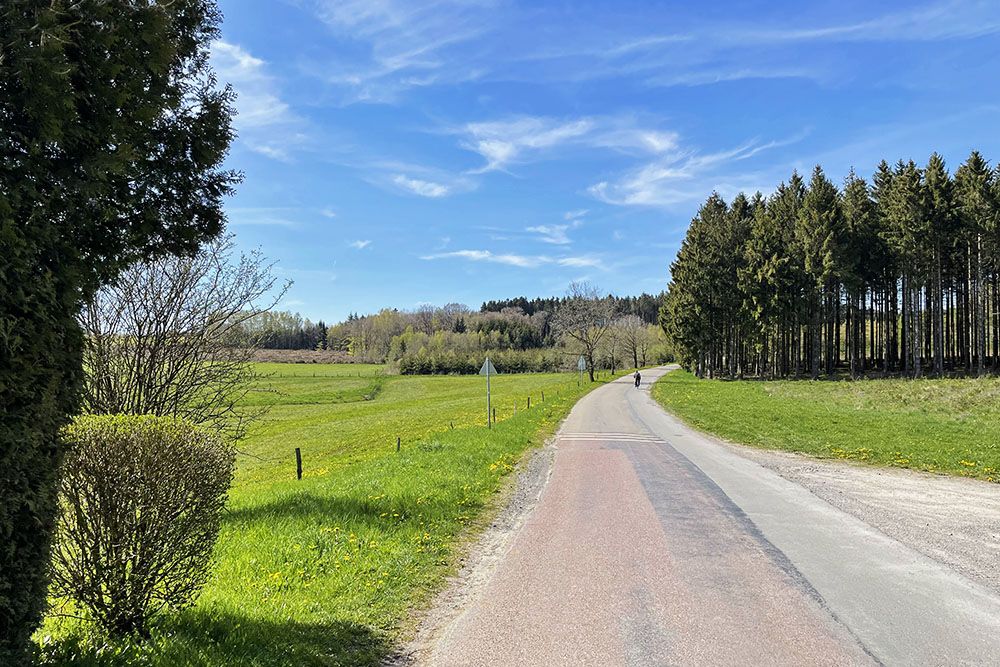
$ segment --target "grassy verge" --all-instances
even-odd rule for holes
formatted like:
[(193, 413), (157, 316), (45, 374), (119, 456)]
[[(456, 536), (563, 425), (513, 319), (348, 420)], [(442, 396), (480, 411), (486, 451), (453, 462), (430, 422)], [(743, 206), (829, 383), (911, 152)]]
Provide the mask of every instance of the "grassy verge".
[(653, 395), (664, 407), (694, 427), (742, 444), (829, 457), (1000, 481), (1000, 379), (867, 380), (854, 382), (794, 381), (719, 381), (699, 380), (687, 372), (677, 371), (666, 374), (653, 388)]
[[(425, 605), (451, 569), (464, 529), (480, 515), (522, 454), (545, 439), (589, 386), (577, 387), (576, 374), (500, 376), (493, 380), (493, 396), (499, 422), (491, 432), (485, 428), (485, 381), (478, 377), (383, 377), (370, 367), (286, 366), (268, 381), (278, 392), (260, 392), (249, 400), (274, 404), (265, 420), (255, 425), (244, 447), (219, 543), (212, 577), (194, 608), (162, 616), (154, 627), (152, 640), (139, 646), (118, 642), (103, 644), (88, 635), (87, 626), (79, 621), (52, 618), (40, 634), (47, 662), (62, 665), (374, 665), (390, 651), (412, 609)], [(304, 479), (295, 480), (294, 447), (303, 449)], [(396, 453), (396, 436), (401, 438), (401, 452)]]

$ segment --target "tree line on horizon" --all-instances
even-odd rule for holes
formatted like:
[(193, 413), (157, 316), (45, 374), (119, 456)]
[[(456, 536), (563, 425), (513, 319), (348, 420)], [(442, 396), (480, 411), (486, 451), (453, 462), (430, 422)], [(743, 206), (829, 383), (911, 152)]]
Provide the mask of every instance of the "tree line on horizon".
[(1000, 368), (1000, 167), (993, 167), (976, 151), (952, 174), (936, 152), (922, 168), (912, 161), (878, 164), (869, 184), (852, 170), (838, 189), (817, 165), (808, 183), (796, 172), (770, 196), (738, 194), (728, 205), (716, 192), (710, 196), (693, 219), (671, 269), (672, 277), (659, 319), (681, 363), (701, 377), (781, 377), (890, 374), (909, 376), (982, 373)]
[[(246, 333), (254, 336), (262, 349), (314, 350), (318, 349), (341, 351), (355, 356), (382, 358), (389, 354), (393, 337), (405, 333), (408, 327), (418, 334), (432, 335), (438, 332), (461, 334), (470, 332), (495, 337), (489, 342), (495, 347), (520, 350), (549, 347), (553, 345), (550, 322), (552, 314), (567, 301), (567, 297), (540, 297), (531, 299), (521, 296), (516, 298), (485, 301), (477, 312), (463, 304), (451, 303), (441, 306), (426, 304), (411, 311), (396, 309), (383, 309), (376, 313), (359, 315), (353, 312), (342, 322), (328, 326), (321, 320), (315, 322), (297, 312), (271, 310), (258, 314), (243, 325)], [(618, 296), (609, 294), (605, 297), (617, 316), (636, 316), (645, 324), (656, 325), (664, 296), (644, 293), (638, 296)]]
[[(574, 297), (527, 300), (523, 298), (489, 302), (478, 312), (456, 302), (439, 307), (427, 304), (411, 311), (386, 308), (373, 315), (351, 315), (344, 321), (330, 327), (326, 338), (328, 349), (343, 351), (353, 357), (377, 363), (392, 363), (402, 374), (471, 373), (478, 371), (484, 355), (488, 353), (505, 372), (553, 372), (572, 366), (576, 359), (566, 347), (564, 333), (558, 325), (559, 313), (571, 310), (582, 301), (600, 302), (602, 315), (593, 324), (602, 328), (600, 349), (592, 349), (588, 362), (602, 368), (618, 368), (627, 361), (644, 364), (647, 359), (664, 359), (669, 356), (659, 325), (634, 313), (633, 307), (641, 297), (602, 297), (588, 293), (587, 297)], [(650, 312), (657, 313), (661, 301), (657, 300)], [(544, 304), (551, 310), (538, 308)]]
[[(634, 315), (640, 318), (647, 324), (656, 324), (658, 320), (658, 314), (665, 295), (662, 291), (659, 295), (648, 294), (644, 292), (638, 296), (617, 296), (609, 293), (606, 297), (612, 304), (615, 312), (624, 315)], [(560, 305), (564, 305), (570, 297), (537, 297), (530, 300), (523, 296), (509, 299), (493, 300), (484, 302), (480, 308), (480, 312), (501, 312), (509, 308), (517, 308), (527, 315), (533, 315), (537, 312), (544, 312), (551, 313), (556, 311)]]

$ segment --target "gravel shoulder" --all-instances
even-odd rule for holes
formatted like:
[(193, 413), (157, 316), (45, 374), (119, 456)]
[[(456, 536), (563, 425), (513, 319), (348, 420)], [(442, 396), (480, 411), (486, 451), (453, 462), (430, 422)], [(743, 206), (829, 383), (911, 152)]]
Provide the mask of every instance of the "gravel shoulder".
[(724, 446), (749, 459), (804, 487), (823, 500), (926, 556), (950, 567), (964, 576), (996, 593), (1000, 593), (1000, 498), (1000, 485), (977, 480), (930, 474), (902, 469), (884, 468), (841, 461), (829, 461), (793, 453), (764, 450), (722, 441)]

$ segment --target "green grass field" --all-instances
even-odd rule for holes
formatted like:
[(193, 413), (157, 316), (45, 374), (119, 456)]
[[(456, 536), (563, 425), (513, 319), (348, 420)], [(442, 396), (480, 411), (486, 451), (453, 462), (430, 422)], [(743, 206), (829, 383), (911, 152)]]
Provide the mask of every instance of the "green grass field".
[[(485, 380), (480, 377), (419, 376), (386, 377), (377, 366), (263, 365), (270, 390), (252, 393), (248, 403), (273, 406), (267, 416), (252, 427), (243, 449), (217, 549), (212, 578), (193, 609), (163, 614), (155, 625), (151, 642), (138, 646), (104, 642), (87, 634), (87, 626), (75, 620), (51, 619), (39, 634), (48, 663), (63, 665), (296, 665), (375, 665), (412, 626), (412, 610), (426, 604), (453, 567), (458, 547), (487, 512), (491, 499), (524, 451), (541, 443), (590, 385), (577, 386), (576, 375), (503, 375), (493, 378), (493, 403), (500, 421), (492, 431), (485, 429)], [(294, 447), (302, 448), (305, 477), (295, 480)], [(401, 451), (396, 453), (396, 437), (401, 437)], [(530, 394), (533, 409), (525, 409)]]
[(699, 380), (685, 371), (670, 372), (654, 386), (653, 395), (663, 406), (694, 427), (745, 445), (807, 453), (815, 456), (857, 460), (880, 465), (893, 466), (1000, 481), (1000, 378), (960, 379), (879, 379), (856, 381), (721, 381)]

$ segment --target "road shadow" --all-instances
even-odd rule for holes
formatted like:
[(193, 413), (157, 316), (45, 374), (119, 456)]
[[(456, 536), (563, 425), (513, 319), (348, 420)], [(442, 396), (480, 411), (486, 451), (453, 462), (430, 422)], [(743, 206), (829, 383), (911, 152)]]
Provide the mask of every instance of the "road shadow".
[(118, 667), (122, 665), (139, 665), (155, 667), (218, 667), (222, 666), (259, 667), (363, 667), (379, 665), (392, 648), (389, 637), (364, 625), (340, 620), (313, 623), (264, 621), (246, 616), (211, 610), (191, 609), (177, 614), (164, 614), (153, 623), (151, 639), (142, 643), (125, 640), (109, 641), (84, 629), (46, 644), (39, 658), (39, 664), (48, 667)]
[[(172, 635), (171, 644), (197, 647), (200, 662), (193, 664), (218, 665), (289, 666), (320, 667), (356, 665), (363, 666), (380, 664), (384, 656), (390, 652), (391, 644), (386, 636), (360, 624), (339, 620), (310, 623), (289, 621), (283, 622), (264, 621), (231, 614), (222, 614), (210, 611), (192, 610), (183, 614), (166, 628)], [(161, 664), (190, 664), (166, 660)]]

